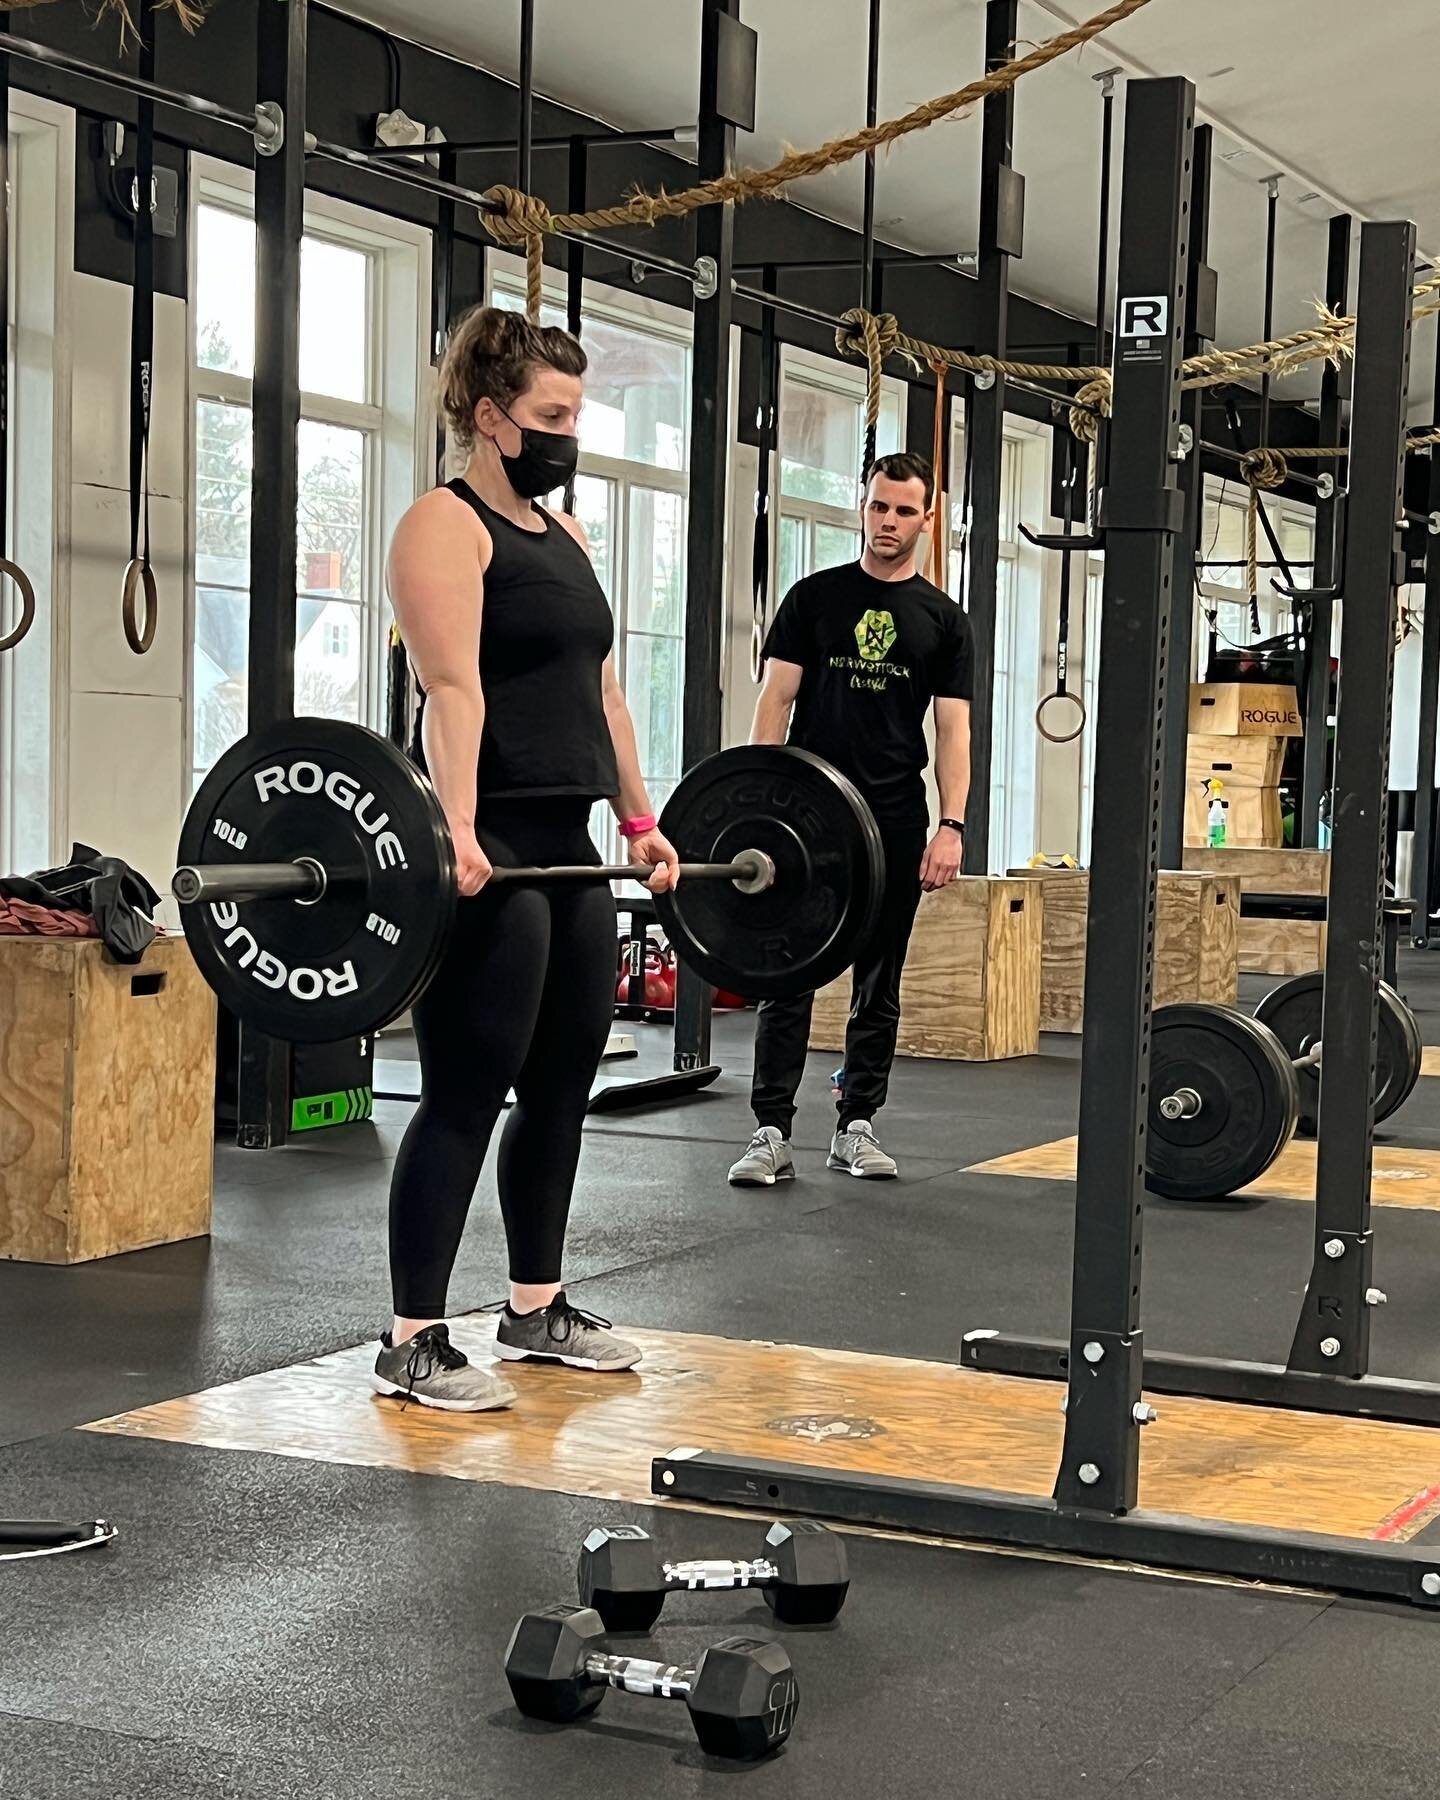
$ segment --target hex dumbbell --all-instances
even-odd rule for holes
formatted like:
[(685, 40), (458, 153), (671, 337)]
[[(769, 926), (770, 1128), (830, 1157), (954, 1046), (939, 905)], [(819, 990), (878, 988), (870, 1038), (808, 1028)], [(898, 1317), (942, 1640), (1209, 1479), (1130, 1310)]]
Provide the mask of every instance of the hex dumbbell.
[(578, 1583), (581, 1604), (596, 1609), (609, 1631), (644, 1631), (654, 1625), (670, 1592), (751, 1588), (759, 1590), (778, 1621), (789, 1624), (819, 1624), (834, 1620), (845, 1602), (849, 1584), (848, 1563), (843, 1539), (816, 1521), (799, 1520), (775, 1523), (765, 1535), (763, 1556), (751, 1561), (717, 1560), (668, 1561), (646, 1532), (635, 1526), (593, 1529), (586, 1538), (579, 1556)]
[(597, 1611), (560, 1604), (521, 1618), (506, 1653), (505, 1671), (516, 1705), (524, 1715), (556, 1723), (571, 1723), (595, 1711), (611, 1687), (642, 1696), (684, 1700), (701, 1749), (714, 1756), (753, 1761), (776, 1750), (790, 1735), (798, 1705), (798, 1687), (789, 1657), (782, 1645), (753, 1638), (735, 1637), (708, 1647), (693, 1666), (608, 1654), (599, 1646), (606, 1627)]

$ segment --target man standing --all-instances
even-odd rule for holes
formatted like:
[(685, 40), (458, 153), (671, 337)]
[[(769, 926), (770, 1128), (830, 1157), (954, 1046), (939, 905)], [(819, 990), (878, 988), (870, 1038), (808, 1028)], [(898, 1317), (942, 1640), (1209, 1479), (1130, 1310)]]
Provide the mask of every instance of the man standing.
[[(917, 455), (897, 454), (878, 459), (869, 476), (862, 515), (864, 550), (859, 562), (818, 572), (795, 583), (776, 615), (764, 649), (765, 665), (750, 741), (795, 744), (819, 755), (851, 779), (873, 810), (885, 844), (885, 896), (876, 931), (855, 959), (838, 1124), (826, 1166), (863, 1178), (894, 1178), (898, 1166), (878, 1143), (873, 1123), (886, 1097), (898, 1030), (900, 979), (920, 894), (946, 886), (959, 871), (969, 779), (969, 718), (972, 683), (972, 639), (964, 610), (917, 572), (916, 553), (921, 535), (934, 528), (934, 477), (929, 463)], [(732, 1184), (768, 1186), (796, 1175), (789, 1137), (807, 1052), (813, 995), (761, 1003), (758, 1011), (752, 1101), (757, 1131), (728, 1175)], [(940, 818), (931, 835), (923, 774), (928, 758), (924, 720), (933, 700)]]

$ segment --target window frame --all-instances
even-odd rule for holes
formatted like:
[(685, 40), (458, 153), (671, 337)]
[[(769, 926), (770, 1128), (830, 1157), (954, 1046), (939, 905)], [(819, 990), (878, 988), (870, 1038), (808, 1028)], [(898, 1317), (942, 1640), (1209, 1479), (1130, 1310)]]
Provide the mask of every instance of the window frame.
[[(1199, 681), (1201, 668), (1207, 664), (1210, 627), (1205, 608), (1223, 605), (1246, 607), (1249, 598), (1244, 589), (1243, 571), (1235, 571), (1240, 578), (1236, 585), (1199, 579), (1198, 569), (1195, 584), (1196, 603), (1191, 678)], [(1243, 515), (1250, 496), (1245, 483), (1206, 472), (1203, 484), (1200, 542), (1198, 548), (1203, 557), (1207, 550), (1204, 527), (1205, 512), (1211, 502)], [(1279, 533), (1285, 526), (1298, 527), (1310, 535), (1309, 557), (1314, 559), (1315, 515), (1313, 506), (1271, 495), (1265, 500), (1271, 521)], [(1269, 586), (1270, 570), (1262, 570), (1260, 594), (1261, 632), (1258, 642), (1285, 631), (1292, 611), (1291, 603)], [(1267, 560), (1271, 554), (1261, 528), (1260, 559)], [(1233, 647), (1223, 638), (1224, 647)]]
[[(304, 236), (362, 251), (371, 258), (366, 344), (368, 401), (356, 402), (301, 390), (301, 421), (361, 431), (365, 443), (362, 579), (359, 603), (353, 603), (360, 632), (360, 722), (378, 730), (384, 724), (386, 651), (392, 615), (385, 580), (385, 549), (401, 516), (430, 482), (435, 430), (434, 383), (427, 351), (431, 308), (431, 230), (322, 194), (306, 192)], [(252, 408), (253, 377), (200, 367), (197, 356), (198, 296), (198, 216), (202, 207), (217, 207), (254, 220), (254, 182), (249, 170), (195, 153), (190, 158), (188, 193), (187, 503), (185, 524), (184, 775), (187, 795), (196, 786), (194, 663), (197, 601), (197, 408), (202, 401)]]
[[(74, 274), (76, 115), (73, 109), (16, 87), (10, 93), (10, 148), (12, 260), (4, 348), (11, 415), (7, 437), (10, 467), (0, 472), (7, 485), (8, 554), (23, 566), (36, 585), (37, 618), (24, 643), (0, 659), (0, 856), (8, 869), (30, 860), (18, 847), (12, 782), (16, 765), (12, 751), (16, 689), (37, 680), (45, 689), (48, 750), (44, 866), (55, 860), (67, 838), (69, 768), (71, 561), (64, 542), (71, 496), (71, 370), (73, 358), (70, 295)], [(48, 431), (26, 436), (27, 457), (18, 456), (29, 398), (18, 351), (30, 307), (38, 301), (52, 356), (38, 411), (48, 414)], [(31, 196), (23, 137), (48, 138), (44, 193)], [(23, 251), (24, 220), (37, 206), (44, 216), (47, 245), (36, 265), (30, 265)], [(43, 672), (20, 669), (25, 650), (44, 643), (47, 661)], [(18, 597), (8, 582), (5, 629), (19, 620)], [(36, 509), (29, 490), (32, 481), (48, 490), (48, 507)], [(47, 278), (20, 280), (21, 271), (32, 266)]]
[[(780, 547), (786, 519), (801, 523), (805, 533), (805, 573), (816, 570), (815, 549), (817, 529), (827, 527), (853, 534), (863, 542), (858, 460), (856, 472), (857, 502), (852, 509), (784, 493), (784, 393), (786, 381), (793, 378), (810, 387), (819, 388), (854, 402), (861, 413), (858, 441), (863, 444), (863, 410), (867, 393), (867, 376), (865, 370), (792, 344), (780, 345), (779, 402), (776, 413), (772, 499), (775, 523), (771, 536), (771, 588), (779, 593)], [(895, 404), (898, 428), (896, 450), (905, 449), (908, 406), (907, 383), (893, 376), (882, 377), (882, 408), (886, 399)]]
[[(1003, 424), (1004, 457), (1001, 526), (1014, 534), (1000, 538), (997, 595), (996, 690), (1004, 680), (1003, 707), (992, 706), (991, 784), (988, 799), (992, 866), (1007, 867), (1029, 861), (1041, 810), (1041, 770), (1032, 715), (1039, 698), (1044, 657), (1047, 583), (1046, 553), (1027, 543), (1017, 530), (1022, 516), (1049, 517), (1048, 476), (1055, 435), (1050, 427), (1016, 414), (1005, 414)], [(952, 407), (949, 443), (950, 469), (961, 474), (947, 495), (949, 532), (947, 580), (956, 585), (962, 549), (967, 548), (970, 520), (955, 524), (955, 511), (963, 502), (965, 407), (957, 402)], [(1017, 843), (1017, 773), (1026, 776), (1022, 794), (1028, 799), (1028, 849)], [(1028, 620), (1036, 623), (1033, 641), (1026, 643), (1021, 626)], [(1030, 753), (1022, 768), (1018, 751), (1024, 740)], [(963, 606), (966, 597), (952, 593), (951, 597)]]

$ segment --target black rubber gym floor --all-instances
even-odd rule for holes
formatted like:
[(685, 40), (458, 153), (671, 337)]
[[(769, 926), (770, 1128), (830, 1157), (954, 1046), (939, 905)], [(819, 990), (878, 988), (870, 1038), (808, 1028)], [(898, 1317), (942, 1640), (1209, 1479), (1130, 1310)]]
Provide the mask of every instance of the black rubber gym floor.
[[(777, 1762), (741, 1771), (700, 1756), (680, 1707), (613, 1694), (590, 1724), (566, 1731), (523, 1723), (510, 1707), (499, 1656), (521, 1610), (572, 1593), (574, 1552), (588, 1524), (634, 1517), (684, 1554), (747, 1554), (755, 1525), (430, 1477), (74, 1432), (79, 1423), (362, 1341), (385, 1321), (384, 1213), (389, 1161), (408, 1112), (381, 1106), (377, 1120), (262, 1157), (220, 1150), (214, 1239), (71, 1269), (0, 1266), (0, 1314), (10, 1349), (0, 1420), (0, 1516), (111, 1516), (124, 1535), (104, 1551), (0, 1568), (0, 1794), (28, 1799), (141, 1796), (471, 1796), (687, 1794), (738, 1774), (786, 1796), (953, 1792), (990, 1800), (1415, 1796), (1432, 1792), (1440, 1735), (1440, 1617), (865, 1537), (851, 1540), (854, 1589), (838, 1627), (788, 1635), (804, 1694), (795, 1737)], [(731, 1193), (723, 1169), (748, 1130), (743, 1088), (749, 1020), (727, 1018), (715, 1033), (726, 1076), (704, 1097), (660, 1113), (596, 1120), (588, 1134), (572, 1237), (571, 1291), (620, 1323), (951, 1359), (964, 1329), (1064, 1330), (1072, 1190), (1062, 1182), (961, 1174), (967, 1165), (1073, 1131), (1078, 1044), (1047, 1038), (1043, 1057), (990, 1066), (900, 1062), (883, 1125), (906, 1179), (874, 1188), (823, 1171), (829, 1056), (812, 1056), (800, 1182), (773, 1193)], [(1308, 1264), (1311, 1208), (1274, 1200), (1224, 1207), (1149, 1206), (1146, 1251), (1146, 1340), (1177, 1349), (1259, 1358), (1284, 1354)], [(1377, 1209), (1377, 1277), (1391, 1298), (1374, 1323), (1377, 1370), (1440, 1379), (1432, 1297), (1440, 1275), (1440, 1213)], [(765, 1608), (722, 1595), (674, 1609), (657, 1641), (677, 1661), (730, 1630), (774, 1629)], [(459, 1311), (496, 1302), (505, 1291), (498, 1224), (489, 1190), (479, 1197), (451, 1303)], [(1384, 1131), (1397, 1144), (1440, 1144), (1440, 1082), (1427, 1079)], [(1407, 956), (1401, 978), (1429, 1042), (1440, 1042), (1440, 968)], [(665, 1064), (658, 1034), (617, 1074)]]

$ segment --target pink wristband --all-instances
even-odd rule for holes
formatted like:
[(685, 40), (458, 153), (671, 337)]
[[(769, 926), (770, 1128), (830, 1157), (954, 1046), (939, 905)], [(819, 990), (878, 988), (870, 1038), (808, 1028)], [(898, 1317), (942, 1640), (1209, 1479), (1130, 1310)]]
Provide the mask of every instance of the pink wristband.
[(619, 830), (622, 836), (628, 839), (640, 837), (656, 829), (657, 821), (653, 815), (643, 815), (619, 822)]

